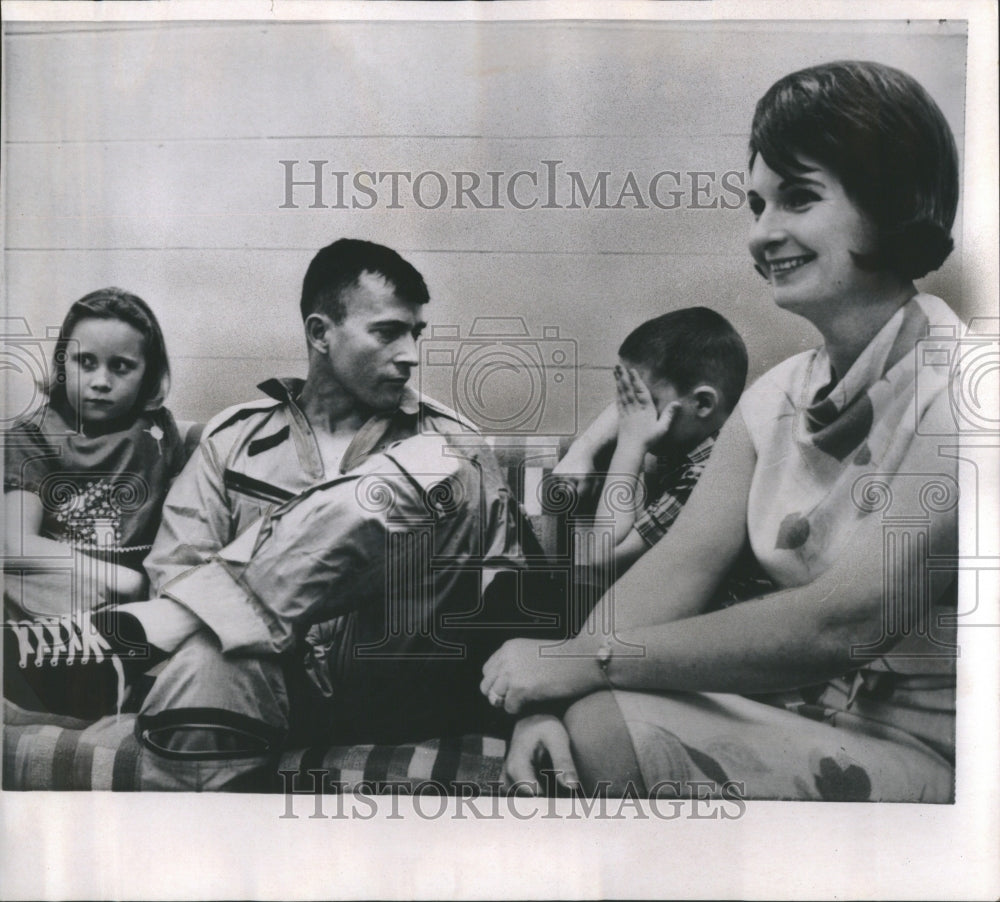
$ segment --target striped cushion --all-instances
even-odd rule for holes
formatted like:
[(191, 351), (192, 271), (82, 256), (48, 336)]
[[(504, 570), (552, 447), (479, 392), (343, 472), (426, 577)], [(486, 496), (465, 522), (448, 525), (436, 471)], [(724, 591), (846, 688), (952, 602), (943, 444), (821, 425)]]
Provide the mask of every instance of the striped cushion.
[(412, 793), (461, 793), (470, 786), (481, 794), (494, 794), (500, 791), (501, 773), (505, 751), (505, 741), (492, 737), (468, 735), (395, 746), (365, 745), (291, 750), (282, 755), (278, 767), (281, 784), (275, 788), (314, 791), (313, 776), (323, 780), (327, 789), (338, 786), (345, 791), (357, 790), (361, 784), (367, 793), (395, 790)]
[(135, 715), (110, 716), (90, 725), (72, 718), (28, 712), (4, 701), (3, 790), (104, 790), (131, 791), (139, 788), (139, 765), (141, 748), (133, 733)]
[[(390, 789), (413, 793), (476, 791), (479, 795), (499, 793), (505, 745), (501, 739), (481, 736), (464, 736), (396, 746), (366, 745), (288, 750), (280, 756), (274, 789), (314, 790), (310, 771), (318, 771), (328, 788), (337, 783), (340, 791), (354, 791), (362, 784), (368, 794)], [(140, 768), (143, 751), (134, 734), (135, 715), (109, 716), (89, 725), (76, 719), (29, 712), (4, 701), (3, 790), (94, 790), (135, 791), (140, 789)]]

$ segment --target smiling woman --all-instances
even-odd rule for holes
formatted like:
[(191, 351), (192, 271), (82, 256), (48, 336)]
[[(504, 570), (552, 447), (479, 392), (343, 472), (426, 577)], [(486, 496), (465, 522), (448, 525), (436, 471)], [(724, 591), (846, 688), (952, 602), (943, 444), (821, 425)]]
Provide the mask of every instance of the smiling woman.
[[(927, 554), (954, 554), (957, 544), (957, 483), (954, 462), (940, 457), (936, 438), (954, 431), (946, 374), (924, 365), (936, 334), (957, 334), (959, 320), (939, 298), (919, 293), (912, 281), (944, 262), (957, 206), (957, 153), (943, 115), (919, 84), (902, 72), (874, 63), (843, 62), (814, 67), (780, 79), (757, 104), (750, 145), (751, 255), (772, 288), (775, 303), (808, 319), (822, 333), (823, 345), (774, 367), (746, 392), (719, 438), (704, 474), (669, 535), (622, 577), (562, 655), (527, 639), (510, 641), (486, 663), (482, 688), (516, 714), (532, 703), (580, 698), (561, 719), (536, 715), (518, 723), (506, 764), (508, 776), (533, 782), (538, 751), (547, 750), (556, 766), (593, 788), (608, 780), (617, 791), (683, 796), (738, 780), (746, 797), (945, 802), (953, 797), (955, 681), (953, 636), (939, 628), (942, 612), (954, 609), (955, 574), (930, 574)], [(713, 611), (713, 592), (747, 548), (781, 590), (758, 599)], [(912, 525), (913, 534), (889, 536), (880, 514), (889, 508)]]
[(878, 246), (878, 230), (872, 220), (852, 203), (837, 175), (817, 162), (803, 159), (804, 174), (784, 179), (759, 157), (753, 163), (749, 196), (754, 219), (749, 248), (759, 271), (771, 284), (775, 304), (808, 319), (828, 338), (827, 346), (837, 352), (834, 368), (842, 374), (900, 304), (901, 299), (914, 293), (912, 282), (886, 270), (863, 269), (858, 261), (871, 256)]

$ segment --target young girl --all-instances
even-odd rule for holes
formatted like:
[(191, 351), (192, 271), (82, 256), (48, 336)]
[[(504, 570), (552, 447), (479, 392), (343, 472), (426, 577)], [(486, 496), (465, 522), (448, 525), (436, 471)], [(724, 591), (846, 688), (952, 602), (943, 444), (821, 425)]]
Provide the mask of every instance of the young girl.
[[(58, 335), (45, 405), (32, 417), (18, 423), (5, 436), (4, 500), (5, 610), (5, 697), (25, 707), (86, 716), (105, 712), (118, 690), (118, 662), (105, 659), (106, 643), (91, 629), (81, 630), (85, 641), (72, 640), (67, 618), (83, 623), (92, 610), (111, 603), (142, 598), (147, 584), (141, 565), (157, 532), (162, 504), (171, 481), (185, 463), (184, 445), (172, 414), (162, 406), (169, 387), (169, 365), (162, 331), (152, 311), (141, 298), (114, 287), (89, 293), (71, 306)], [(26, 652), (46, 652), (54, 663), (60, 655), (75, 656), (84, 669), (75, 671), (68, 686), (62, 671), (46, 674), (43, 654)]]
[[(578, 699), (561, 718), (535, 714), (518, 723), (508, 756), (507, 773), (534, 783), (534, 756), (544, 748), (557, 768), (592, 788), (608, 780), (615, 790), (697, 796), (700, 786), (736, 781), (744, 798), (947, 802), (953, 800), (955, 703), (955, 573), (931, 568), (931, 556), (956, 555), (958, 482), (948, 360), (961, 322), (942, 300), (919, 291), (913, 282), (940, 266), (951, 250), (958, 194), (958, 156), (948, 123), (928, 93), (907, 74), (875, 62), (837, 62), (795, 72), (774, 84), (757, 105), (750, 141), (750, 252), (777, 305), (815, 324), (824, 344), (779, 364), (747, 390), (720, 435), (705, 473), (669, 534), (624, 575), (562, 655), (543, 654), (532, 640), (511, 640), (485, 665), (482, 690), (514, 714), (542, 701)], [(718, 611), (708, 610), (713, 588), (748, 547), (780, 591)]]

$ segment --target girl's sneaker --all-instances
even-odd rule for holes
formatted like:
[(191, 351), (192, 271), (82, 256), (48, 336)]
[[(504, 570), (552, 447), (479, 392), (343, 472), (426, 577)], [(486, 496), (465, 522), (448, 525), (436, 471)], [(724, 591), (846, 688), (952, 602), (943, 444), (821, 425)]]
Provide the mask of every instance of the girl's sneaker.
[(121, 711), (128, 693), (126, 670), (145, 670), (154, 663), (148, 648), (122, 635), (122, 628), (135, 619), (104, 611), (95, 614), (4, 621), (4, 697), (23, 708), (90, 719)]

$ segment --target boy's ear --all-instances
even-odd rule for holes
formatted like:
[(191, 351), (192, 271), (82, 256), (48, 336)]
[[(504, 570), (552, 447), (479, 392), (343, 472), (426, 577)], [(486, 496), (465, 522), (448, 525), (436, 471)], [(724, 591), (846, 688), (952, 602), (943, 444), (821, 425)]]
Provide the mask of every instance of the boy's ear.
[(312, 313), (306, 319), (304, 324), (305, 332), (308, 344), (321, 353), (326, 353), (329, 348), (329, 343), (327, 337), (327, 332), (329, 324), (325, 316), (317, 313)]
[(712, 386), (705, 383), (697, 386), (689, 393), (694, 402), (694, 415), (699, 418), (709, 418), (720, 408), (721, 400), (718, 390)]

